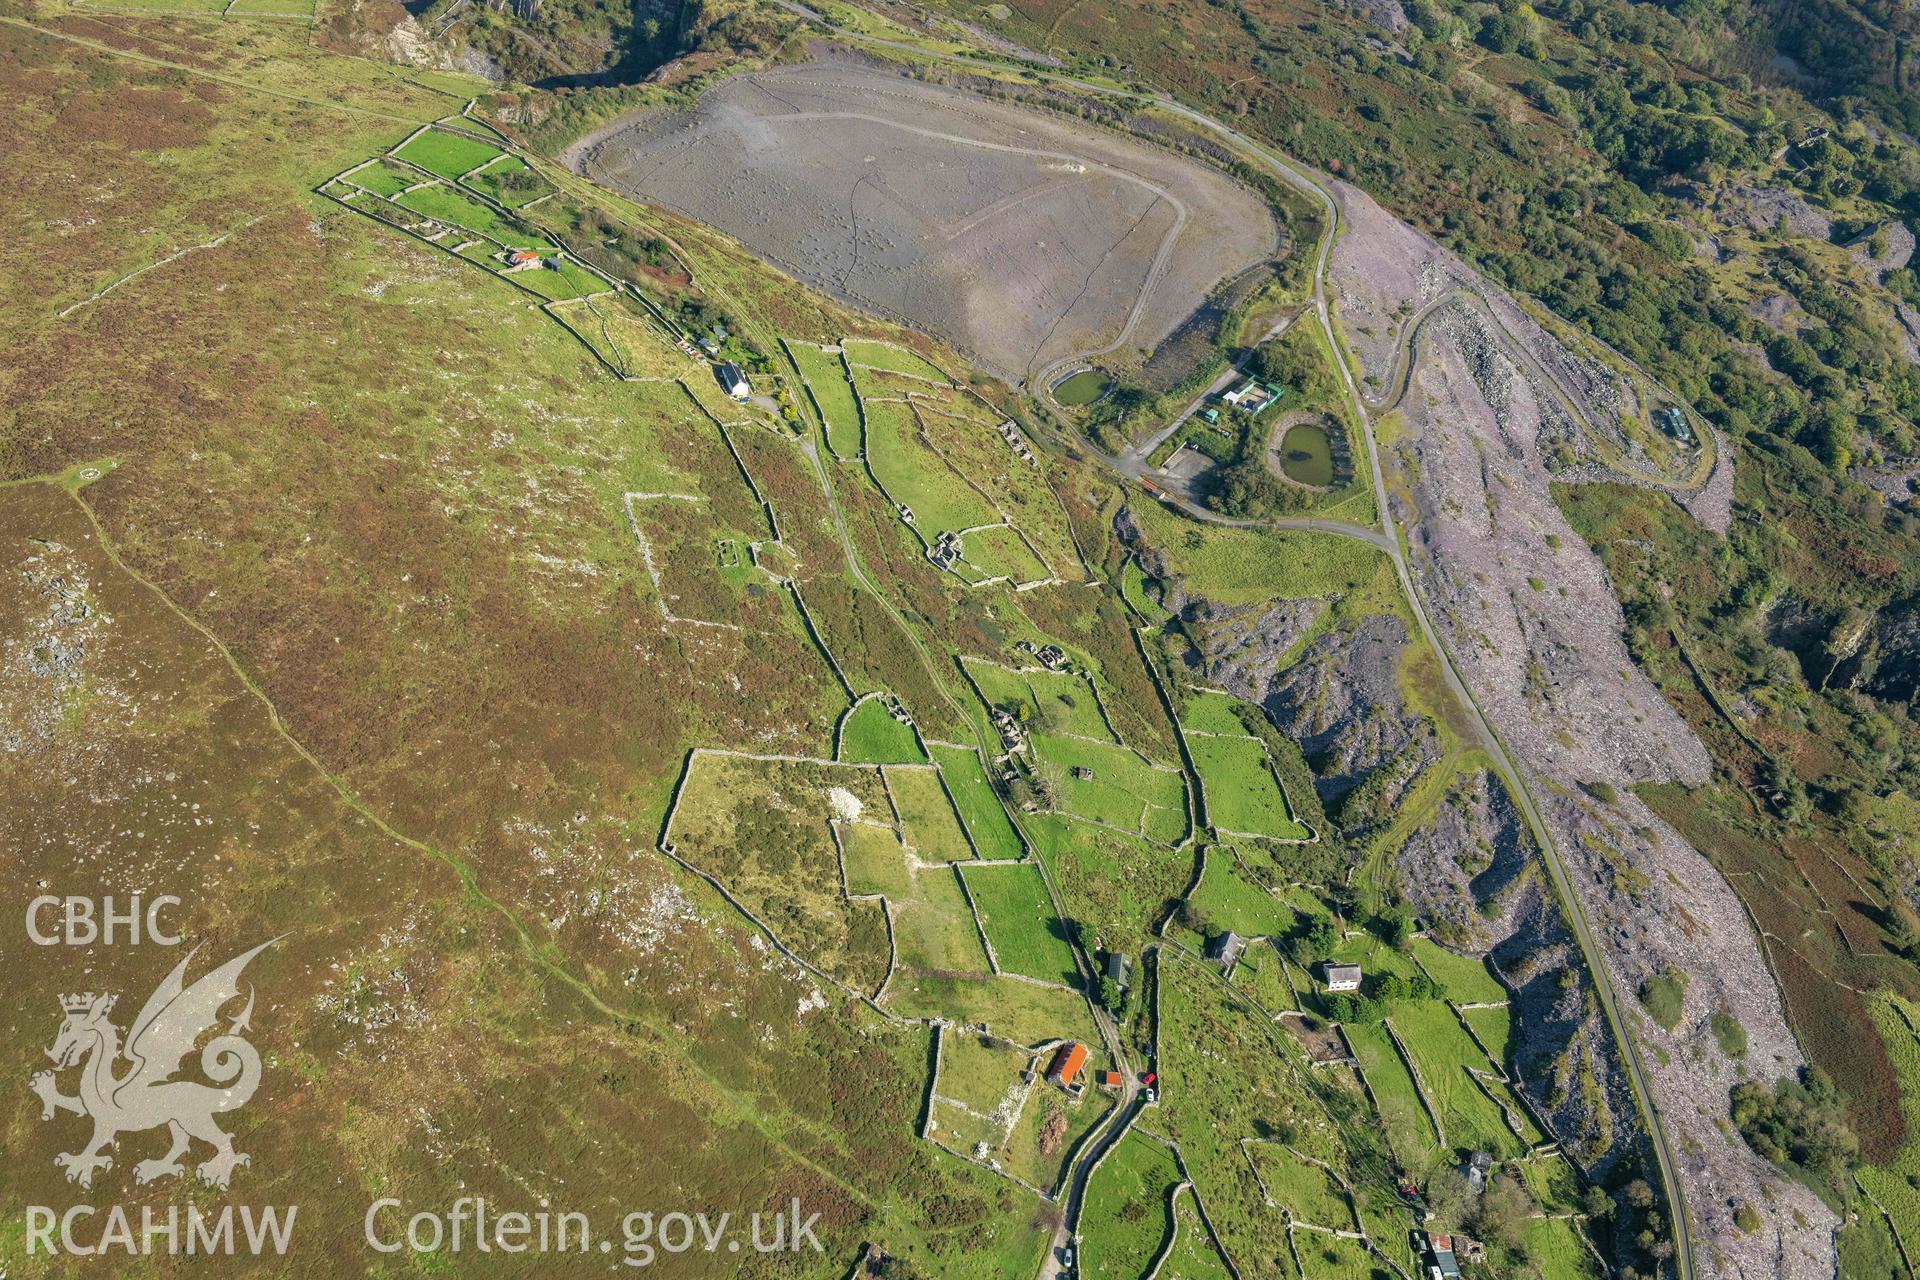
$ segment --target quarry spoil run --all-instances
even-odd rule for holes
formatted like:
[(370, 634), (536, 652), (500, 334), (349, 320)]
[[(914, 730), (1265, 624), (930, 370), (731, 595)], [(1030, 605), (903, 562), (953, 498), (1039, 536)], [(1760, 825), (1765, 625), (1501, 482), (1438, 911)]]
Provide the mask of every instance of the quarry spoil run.
[(736, 75), (713, 84), (689, 107), (646, 110), (601, 131), (572, 157), (581, 172), (605, 184), (724, 231), (787, 272), (868, 310), (933, 334), (1009, 381), (1028, 382), (1064, 360), (1148, 351), (1193, 311), (1216, 283), (1271, 256), (1279, 246), (1278, 225), (1258, 193), (1200, 162), (1067, 119), (913, 79), (883, 66), (843, 61), (821, 61)]

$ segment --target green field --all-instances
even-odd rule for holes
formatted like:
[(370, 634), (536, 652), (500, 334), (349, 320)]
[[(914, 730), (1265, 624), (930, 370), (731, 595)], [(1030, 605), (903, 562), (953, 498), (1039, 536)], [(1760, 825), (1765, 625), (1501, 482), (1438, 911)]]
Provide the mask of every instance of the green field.
[(1249, 879), (1237, 864), (1230, 846), (1213, 846), (1207, 852), (1204, 873), (1189, 900), (1203, 918), (1210, 932), (1229, 930), (1247, 937), (1283, 936), (1291, 932), (1299, 917), (1288, 903)]
[(1492, 1058), (1504, 1066), (1510, 1049), (1513, 1017), (1506, 1007), (1462, 1009), (1462, 1016), (1471, 1027)]
[(1188, 736), (1188, 746), (1203, 783), (1208, 818), (1216, 829), (1226, 832), (1290, 840), (1307, 840), (1313, 833), (1295, 820), (1261, 741), (1250, 737), (1215, 736), (1196, 733)]
[(1098, 1032), (1083, 995), (1052, 986), (983, 975), (962, 975), (929, 971), (897, 974), (885, 994), (888, 1011), (907, 1017), (938, 1017), (962, 1025), (983, 1024), (994, 1034), (1028, 1047), (1060, 1039), (1075, 1039), (1091, 1044), (1098, 1043)]
[(383, 158), (360, 169), (344, 179), (357, 186), (389, 198), (396, 196), (408, 187), (425, 180), (415, 170), (398, 168)]
[(1035, 723), (1046, 732), (1072, 735), (1104, 742), (1118, 742), (1103, 710), (1099, 693), (1089, 677), (1084, 675), (1036, 669), (1022, 673), (1036, 710)]
[(878, 482), (895, 502), (906, 505), (913, 513), (915, 526), (929, 542), (941, 531), (954, 531), (1001, 522), (1001, 512), (925, 441), (910, 407), (894, 402), (865, 405), (868, 461)]
[(933, 767), (896, 766), (887, 768), (887, 788), (899, 813), (907, 841), (922, 862), (945, 862), (971, 860), (975, 856), (953, 806), (943, 786), (939, 771)]
[(1254, 1142), (1247, 1145), (1247, 1151), (1268, 1194), (1285, 1206), (1298, 1219), (1328, 1228), (1354, 1230), (1360, 1227), (1353, 1208), (1337, 1182), (1322, 1168), (1298, 1159), (1279, 1144)]
[(1309, 1280), (1373, 1280), (1382, 1273), (1375, 1259), (1358, 1241), (1316, 1233), (1302, 1233), (1297, 1237), (1296, 1246), (1301, 1265)]
[(1001, 969), (1044, 980), (1079, 986), (1079, 973), (1066, 938), (1065, 924), (1057, 917), (1037, 868), (1030, 863), (968, 867), (963, 870), (966, 886)]
[(1041, 813), (1028, 816), (1022, 823), (1036, 855), (1044, 861), (1066, 917), (1092, 928), (1110, 949), (1131, 952), (1145, 945), (1158, 918), (1190, 882), (1195, 862), (1192, 851), (1153, 844), (1138, 836), (1091, 825), (1060, 815)]
[(950, 1029), (941, 1036), (939, 1085), (930, 1110), (931, 1140), (972, 1159), (991, 1160), (1012, 1175), (1048, 1191), (1061, 1177), (1063, 1161), (1079, 1135), (1110, 1108), (1107, 1099), (1096, 1095), (1075, 1099), (1041, 1079), (1023, 1080), (1031, 1060), (1025, 1051), (997, 1041)]
[(949, 1028), (940, 1037), (938, 1094), (972, 1111), (989, 1114), (1000, 1108), (1019, 1088), (1021, 1074), (1028, 1068), (1030, 1053), (1004, 1041)]
[(946, 385), (950, 380), (941, 370), (916, 354), (903, 348), (886, 343), (857, 339), (848, 339), (842, 343), (848, 363), (927, 379)]
[(966, 671), (990, 706), (1008, 709), (1038, 732), (1069, 735), (1111, 744), (1118, 741), (1104, 715), (1098, 692), (1088, 676), (1033, 668), (1019, 671), (993, 662), (965, 659)]
[(435, 185), (413, 189), (397, 198), (399, 204), (434, 220), (484, 236), (508, 248), (549, 248), (545, 238), (531, 231), (516, 227), (491, 208), (447, 186)]
[(612, 287), (609, 283), (569, 258), (550, 254), (539, 268), (518, 270), (512, 273), (511, 278), (525, 287), (552, 300), (566, 300), (609, 291)]
[(856, 703), (846, 714), (839, 725), (836, 758), (847, 761), (886, 764), (913, 764), (925, 762), (928, 758), (912, 726), (900, 722), (893, 716), (885, 699), (875, 696), (868, 696)]
[(852, 895), (881, 894), (894, 899), (907, 897), (913, 890), (903, 849), (892, 828), (865, 822), (836, 824), (835, 830), (840, 843), (847, 892)]
[(963, 540), (963, 553), (967, 561), (981, 571), (985, 578), (1005, 578), (1016, 584), (1043, 580), (1051, 576), (1051, 570), (1012, 526), (996, 526), (967, 534)]
[(1290, 979), (1286, 962), (1273, 946), (1265, 942), (1257, 942), (1248, 946), (1241, 959), (1234, 967), (1231, 974), (1232, 983), (1271, 1014), (1297, 1009), (1299, 1003), (1293, 983), (1299, 979)]
[(1020, 857), (1022, 851), (1021, 843), (981, 764), (977, 751), (965, 747), (933, 746), (931, 751), (957, 807), (967, 831), (982, 858), (995, 859)]
[(790, 340), (785, 343), (805, 382), (808, 391), (826, 423), (829, 446), (836, 456), (846, 459), (857, 457), (862, 447), (860, 413), (853, 387), (839, 356), (812, 344)]
[(1089, 1183), (1079, 1232), (1082, 1243), (1082, 1274), (1092, 1280), (1140, 1280), (1167, 1244), (1174, 1227), (1171, 1194), (1181, 1180), (1176, 1160), (1164, 1145), (1134, 1130), (1126, 1134), (1105, 1156)]
[(1481, 958), (1464, 956), (1449, 950), (1424, 937), (1413, 939), (1410, 949), (1415, 960), (1435, 981), (1445, 996), (1456, 1003), (1475, 1004), (1499, 1003), (1508, 1000), (1508, 993)]
[(1376, 1103), (1385, 1137), (1398, 1159), (1410, 1169), (1422, 1170), (1431, 1166), (1439, 1154), (1439, 1141), (1409, 1073), (1382, 1026), (1349, 1024), (1342, 1028)]
[(1547, 1218), (1528, 1223), (1523, 1234), (1524, 1254), (1544, 1280), (1598, 1280), (1604, 1273), (1588, 1248), (1581, 1241), (1573, 1224), (1563, 1219)]
[(431, 129), (408, 142), (392, 153), (400, 158), (445, 178), (455, 179), (504, 153), (500, 149), (477, 140), (438, 129)]
[(1333, 953), (1333, 958), (1361, 965), (1368, 977), (1391, 973), (1410, 980), (1420, 971), (1409, 955), (1392, 947), (1370, 931), (1355, 931), (1341, 938)]
[(912, 871), (910, 895), (894, 903), (893, 922), (897, 964), (909, 969), (942, 974), (988, 975), (992, 971), (954, 869), (946, 866), (925, 866)]
[(962, 664), (968, 676), (989, 706), (1008, 710), (1024, 722), (1031, 723), (1035, 718), (1037, 708), (1031, 688), (1021, 673), (999, 663), (978, 659), (962, 658)]
[(507, 208), (516, 209), (553, 192), (554, 188), (516, 156), (505, 156), (464, 178), (465, 183)]
[(1506, 1123), (1501, 1110), (1468, 1074), (1467, 1068), (1489, 1073), (1495, 1068), (1462, 1029), (1448, 1005), (1438, 1001), (1412, 1001), (1393, 1004), (1389, 1018), (1393, 1028), (1419, 1068), (1423, 1084), (1443, 1123), (1450, 1146), (1484, 1149), (1500, 1157), (1520, 1154), (1525, 1148)]
[[(1186, 792), (1181, 773), (1149, 765), (1126, 747), (1049, 734), (1034, 734), (1033, 750), (1058, 777), (1060, 811), (1164, 843), (1178, 843), (1187, 833)], [(1075, 770), (1087, 770), (1090, 777), (1076, 777)]]
[(1174, 1199), (1176, 1230), (1174, 1245), (1160, 1274), (1170, 1280), (1232, 1280), (1216, 1241), (1201, 1215), (1192, 1187), (1178, 1191)]
[(1240, 737), (1250, 736), (1238, 710), (1246, 704), (1231, 695), (1209, 690), (1193, 689), (1187, 691), (1180, 717), (1183, 728), (1188, 732)]
[[(916, 865), (891, 829), (866, 822), (838, 822), (833, 825), (843, 853), (847, 891), (852, 894), (885, 894), (892, 907), (894, 962), (908, 970), (983, 977), (991, 972), (975, 921), (953, 870), (944, 864)], [(866, 907), (866, 903), (849, 903), (849, 907)]]

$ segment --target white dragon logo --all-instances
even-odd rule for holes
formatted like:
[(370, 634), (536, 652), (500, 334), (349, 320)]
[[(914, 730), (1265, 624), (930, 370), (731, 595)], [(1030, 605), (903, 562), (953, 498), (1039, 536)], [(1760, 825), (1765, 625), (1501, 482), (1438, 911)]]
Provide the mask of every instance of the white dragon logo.
[[(238, 1033), (248, 1030), (254, 1001), (250, 988), (246, 1006), (223, 1033), (209, 1040), (199, 1054), (200, 1067), (212, 1084), (173, 1079), (203, 1033), (218, 1026), (220, 1009), (239, 995), (239, 976), (249, 961), (278, 938), (245, 952), (185, 987), (183, 976), (198, 946), (159, 984), (129, 1028), (123, 1056), (133, 1065), (123, 1075), (114, 1074), (122, 1052), (119, 1029), (108, 1019), (118, 996), (88, 992), (60, 998), (65, 1018), (48, 1053), (56, 1068), (36, 1074), (30, 1083), (43, 1102), (43, 1121), (64, 1110), (93, 1119), (93, 1136), (81, 1150), (54, 1157), (70, 1181), (89, 1188), (95, 1172), (113, 1167), (106, 1150), (117, 1147), (119, 1134), (167, 1126), (172, 1146), (162, 1158), (142, 1160), (135, 1167), (136, 1184), (185, 1173), (180, 1160), (194, 1137), (214, 1146), (214, 1155), (195, 1170), (204, 1184), (227, 1189), (234, 1168), (250, 1159), (234, 1150), (232, 1137), (214, 1124), (214, 1115), (242, 1107), (256, 1091), (262, 1068), (257, 1050)], [(58, 1093), (55, 1073), (84, 1063), (76, 1096)]]

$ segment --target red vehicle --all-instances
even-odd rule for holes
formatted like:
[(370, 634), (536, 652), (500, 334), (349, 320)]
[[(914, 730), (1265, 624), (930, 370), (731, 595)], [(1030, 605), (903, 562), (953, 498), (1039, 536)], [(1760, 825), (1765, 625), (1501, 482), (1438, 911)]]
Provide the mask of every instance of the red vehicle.
[(1157, 1078), (1156, 1073), (1150, 1071), (1142, 1074), (1140, 1080), (1143, 1085), (1153, 1085)]

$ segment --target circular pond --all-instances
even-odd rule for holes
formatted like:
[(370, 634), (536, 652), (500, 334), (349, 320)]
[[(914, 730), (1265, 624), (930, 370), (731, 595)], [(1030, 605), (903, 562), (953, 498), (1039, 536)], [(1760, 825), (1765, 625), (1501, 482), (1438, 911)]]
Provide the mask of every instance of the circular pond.
[(1099, 369), (1087, 369), (1075, 373), (1054, 386), (1051, 390), (1052, 399), (1065, 406), (1081, 406), (1093, 404), (1104, 396), (1112, 385), (1111, 380)]
[(1325, 429), (1317, 424), (1307, 423), (1294, 426), (1286, 432), (1281, 445), (1281, 467), (1286, 476), (1297, 483), (1314, 487), (1327, 487), (1333, 483), (1334, 467), (1329, 438)]

